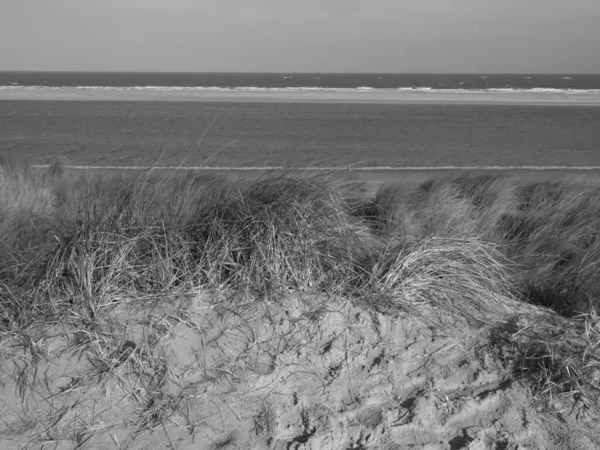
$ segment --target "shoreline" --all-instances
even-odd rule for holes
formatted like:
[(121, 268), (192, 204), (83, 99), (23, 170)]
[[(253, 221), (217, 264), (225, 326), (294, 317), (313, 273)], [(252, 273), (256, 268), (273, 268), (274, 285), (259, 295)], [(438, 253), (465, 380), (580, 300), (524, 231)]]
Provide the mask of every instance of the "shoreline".
[[(94, 175), (116, 176), (146, 171), (156, 174), (177, 173), (190, 173), (194, 176), (210, 175), (219, 175), (232, 182), (244, 185), (251, 183), (271, 173), (288, 173), (292, 176), (313, 175), (320, 172), (343, 177), (353, 178), (358, 182), (364, 182), (369, 192), (374, 192), (381, 186), (387, 184), (400, 184), (410, 188), (416, 188), (421, 184), (433, 179), (439, 179), (460, 174), (479, 175), (494, 174), (500, 172), (515, 180), (526, 182), (561, 181), (583, 181), (600, 182), (600, 167), (580, 167), (576, 168), (556, 167), (534, 168), (529, 167), (517, 168), (505, 168), (501, 167), (485, 168), (456, 167), (450, 168), (445, 167), (415, 168), (382, 168), (367, 170), (356, 168), (349, 170), (342, 168), (286, 168), (282, 167), (272, 168), (246, 168), (238, 167), (230, 168), (220, 167), (216, 168), (206, 167), (201, 168), (183, 167), (142, 167), (132, 166), (128, 167), (108, 166), (63, 166), (66, 174), (74, 176), (85, 172)], [(31, 165), (34, 170), (48, 170), (51, 165)]]
[(561, 93), (537, 92), (531, 93), (515, 92), (425, 92), (371, 92), (367, 91), (353, 92), (313, 92), (309, 91), (287, 92), (227, 91), (212, 92), (208, 91), (190, 92), (183, 92), (148, 90), (134, 91), (110, 90), (88, 90), (62, 88), (45, 90), (20, 89), (0, 90), (0, 100), (41, 100), (64, 101), (158, 101), (197, 102), (248, 102), (301, 103), (362, 103), (387, 104), (491, 104), (536, 105), (587, 106), (600, 106), (600, 94), (590, 93)]

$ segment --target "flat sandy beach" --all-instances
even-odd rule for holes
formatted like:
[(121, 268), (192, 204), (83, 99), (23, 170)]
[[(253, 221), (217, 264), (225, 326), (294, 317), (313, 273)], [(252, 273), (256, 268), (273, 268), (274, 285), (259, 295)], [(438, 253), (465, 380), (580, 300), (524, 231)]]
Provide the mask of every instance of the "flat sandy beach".
[(0, 90), (0, 100), (45, 100), (144, 101), (196, 101), (219, 102), (280, 102), (285, 103), (296, 102), (339, 103), (376, 103), (405, 104), (424, 103), (457, 104), (515, 104), (542, 105), (546, 104), (600, 106), (600, 93), (534, 92), (483, 92), (479, 91), (469, 92), (412, 91), (386, 92), (369, 90), (354, 92), (322, 91), (254, 91), (250, 90), (220, 91), (175, 91), (167, 89), (114, 90), (74, 89), (64, 88), (56, 89), (15, 88)]
[[(596, 168), (586, 169), (546, 169), (542, 170), (526, 169), (501, 170), (491, 169), (478, 169), (474, 170), (456, 169), (429, 170), (415, 169), (389, 170), (336, 170), (324, 171), (315, 169), (309, 170), (295, 170), (239, 169), (212, 169), (178, 170), (156, 167), (149, 170), (159, 176), (178, 172), (182, 177), (187, 175), (201, 179), (207, 176), (220, 176), (243, 187), (261, 178), (273, 173), (284, 174), (300, 178), (312, 176), (319, 173), (335, 177), (340, 177), (365, 183), (368, 192), (373, 193), (381, 186), (385, 184), (400, 184), (409, 189), (415, 189), (421, 184), (434, 179), (456, 176), (461, 174), (478, 175), (504, 173), (519, 183), (551, 181), (600, 182), (600, 169)], [(138, 173), (142, 173), (143, 169), (130, 168), (67, 166), (64, 171), (68, 176), (75, 177), (83, 175), (89, 175), (105, 177), (134, 175)], [(32, 166), (37, 170), (46, 171), (49, 166), (44, 165)]]

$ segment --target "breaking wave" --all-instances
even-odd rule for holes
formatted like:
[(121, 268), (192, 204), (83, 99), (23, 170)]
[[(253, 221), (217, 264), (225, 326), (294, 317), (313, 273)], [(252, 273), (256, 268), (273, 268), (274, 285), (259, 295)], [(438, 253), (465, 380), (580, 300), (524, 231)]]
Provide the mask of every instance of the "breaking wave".
[(31, 86), (23, 86), (12, 83), (8, 85), (0, 85), (0, 90), (59, 91), (63, 90), (72, 91), (106, 91), (113, 92), (126, 91), (187, 92), (308, 92), (340, 93), (381, 92), (387, 93), (400, 92), (460, 93), (542, 93), (565, 94), (600, 94), (600, 89), (552, 88), (488, 88), (484, 89), (478, 88), (469, 89), (418, 87), (380, 88), (361, 86), (354, 88), (303, 87), (255, 87), (251, 86), (229, 87), (205, 86), (130, 86), (126, 87), (108, 86), (76, 86), (62, 87), (35, 85)]
[[(453, 165), (443, 166), (361, 166), (352, 164), (345, 166), (303, 166), (299, 167), (277, 166), (125, 166), (107, 165), (103, 166), (93, 165), (68, 165), (63, 168), (75, 170), (130, 170), (134, 171), (143, 170), (157, 171), (164, 170), (191, 171), (203, 170), (208, 171), (260, 171), (283, 170), (316, 171), (427, 171), (457, 171), (472, 170), (495, 171), (523, 170), (528, 171), (600, 171), (600, 166), (538, 166), (534, 165), (512, 166), (457, 166)], [(31, 166), (40, 169), (49, 169), (51, 165), (42, 164)]]

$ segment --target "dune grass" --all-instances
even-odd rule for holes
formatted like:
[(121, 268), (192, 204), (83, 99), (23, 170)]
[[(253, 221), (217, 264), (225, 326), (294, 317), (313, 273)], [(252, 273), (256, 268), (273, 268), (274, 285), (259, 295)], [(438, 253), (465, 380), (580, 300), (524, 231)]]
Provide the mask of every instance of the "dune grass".
[[(374, 193), (368, 193), (363, 185), (338, 174), (294, 176), (282, 172), (270, 174), (244, 187), (217, 176), (157, 175), (149, 172), (108, 178), (64, 175), (59, 165), (44, 174), (14, 161), (0, 161), (0, 339), (40, 327), (48, 329), (70, 318), (69, 326), (100, 336), (111, 306), (124, 298), (179, 298), (193, 292), (237, 292), (272, 299), (289, 291), (341, 295), (376, 309), (394, 312), (428, 305), (476, 324), (484, 324), (508, 336), (516, 356), (515, 370), (535, 380), (539, 392), (578, 393), (588, 410), (597, 412), (599, 361), (600, 265), (600, 186), (572, 182), (520, 182), (506, 175), (463, 175), (432, 180), (411, 191), (400, 184), (383, 185)], [(519, 304), (543, 307), (545, 322), (519, 325)], [(114, 354), (124, 343), (111, 344)]]

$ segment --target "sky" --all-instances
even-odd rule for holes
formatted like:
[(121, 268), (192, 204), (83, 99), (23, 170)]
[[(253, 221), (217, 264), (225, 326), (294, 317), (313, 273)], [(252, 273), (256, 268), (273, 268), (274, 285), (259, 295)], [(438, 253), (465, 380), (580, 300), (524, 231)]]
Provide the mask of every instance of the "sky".
[(253, 72), (500, 73), (600, 73), (600, 0), (301, 0), (74, 0), (0, 0), (0, 70)]

